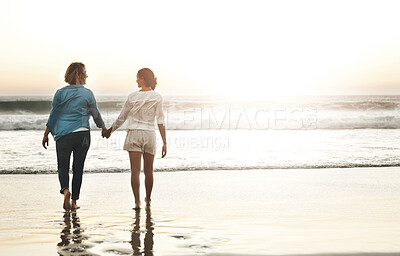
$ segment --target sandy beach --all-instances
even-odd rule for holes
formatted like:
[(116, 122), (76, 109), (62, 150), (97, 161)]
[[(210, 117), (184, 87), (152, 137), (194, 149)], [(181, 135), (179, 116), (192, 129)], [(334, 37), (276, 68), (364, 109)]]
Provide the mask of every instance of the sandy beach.
[[(400, 255), (400, 168), (356, 168), (352, 169), (314, 169), (282, 170), (156, 172), (151, 210), (143, 208), (136, 213), (133, 209), (133, 197), (129, 183), (129, 173), (95, 173), (85, 174), (79, 203), (81, 207), (77, 212), (66, 213), (62, 209), (62, 197), (58, 192), (58, 180), (55, 174), (19, 175), (0, 175), (0, 255), (321, 255)], [(144, 197), (143, 173), (141, 192), (142, 201)]]

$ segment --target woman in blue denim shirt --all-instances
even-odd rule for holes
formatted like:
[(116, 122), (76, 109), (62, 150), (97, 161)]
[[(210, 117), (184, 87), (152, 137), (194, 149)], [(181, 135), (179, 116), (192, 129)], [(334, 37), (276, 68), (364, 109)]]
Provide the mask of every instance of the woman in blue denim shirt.
[[(67, 210), (74, 210), (79, 208), (76, 203), (79, 198), (83, 172), (84, 163), (90, 144), (90, 130), (89, 119), (91, 115), (98, 128), (102, 128), (102, 135), (104, 135), (107, 131), (101, 116), (97, 108), (96, 101), (91, 90), (84, 87), (87, 76), (84, 64), (75, 62), (71, 64), (68, 68), (65, 75), (65, 80), (69, 85), (57, 90), (52, 101), (52, 109), (47, 123), (46, 128), (42, 142), (43, 147), (47, 150), (49, 132), (52, 134), (56, 142), (56, 146), (58, 169), (58, 175), (61, 188), (60, 193), (64, 195), (63, 209)], [(70, 156), (73, 151), (73, 163), (72, 168), (73, 172), (72, 187), (72, 198), (69, 186), (69, 174)]]

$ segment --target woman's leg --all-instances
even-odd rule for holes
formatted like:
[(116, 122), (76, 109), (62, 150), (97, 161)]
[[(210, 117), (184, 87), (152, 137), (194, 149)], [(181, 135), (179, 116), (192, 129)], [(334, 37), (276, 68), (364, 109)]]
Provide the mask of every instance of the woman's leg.
[(72, 187), (72, 202), (71, 209), (76, 209), (80, 208), (76, 204), (76, 202), (79, 198), (82, 181), (83, 171), (85, 159), (90, 146), (90, 134), (89, 130), (84, 132), (79, 132), (73, 135), (74, 146), (73, 147), (73, 164), (72, 168), (73, 172)]
[(58, 140), (56, 142), (57, 161), (58, 167), (58, 176), (61, 188), (60, 193), (64, 195), (63, 207), (66, 211), (70, 209), (70, 200), (71, 194), (69, 190), (69, 172), (70, 158), (72, 150), (72, 144), (70, 139), (68, 135), (62, 137)]
[(143, 155), (144, 161), (144, 171), (145, 177), (146, 197), (146, 202), (149, 206), (151, 200), (151, 196), (153, 185), (153, 169), (154, 155), (148, 153), (144, 153)]
[(141, 208), (140, 207), (140, 177), (141, 161), (141, 157), (142, 153), (140, 152), (133, 151), (129, 151), (130, 162), (131, 168), (131, 185), (132, 189), (135, 199), (135, 209)]

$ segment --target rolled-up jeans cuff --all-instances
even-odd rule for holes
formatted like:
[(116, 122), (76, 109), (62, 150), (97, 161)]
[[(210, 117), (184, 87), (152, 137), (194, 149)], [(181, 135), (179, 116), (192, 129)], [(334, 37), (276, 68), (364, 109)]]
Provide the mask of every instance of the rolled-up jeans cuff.
[(80, 198), (78, 197), (71, 197), (72, 200), (78, 200)]
[(61, 194), (64, 194), (64, 191), (67, 189), (69, 189), (69, 187), (64, 187), (66, 188), (62, 188), (60, 191)]

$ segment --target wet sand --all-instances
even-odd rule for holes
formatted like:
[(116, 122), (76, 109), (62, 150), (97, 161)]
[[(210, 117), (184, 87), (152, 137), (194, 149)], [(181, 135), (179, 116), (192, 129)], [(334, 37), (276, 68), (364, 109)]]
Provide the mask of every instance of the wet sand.
[[(356, 168), (346, 169), (211, 171), (156, 172), (151, 209), (132, 210), (133, 200), (128, 173), (85, 174), (79, 204), (82, 208), (75, 212), (67, 213), (62, 210), (62, 195), (58, 193), (59, 187), (57, 175), (0, 175), (0, 255), (296, 255), (400, 255), (400, 168)], [(144, 201), (143, 173), (142, 176), (141, 196)]]

